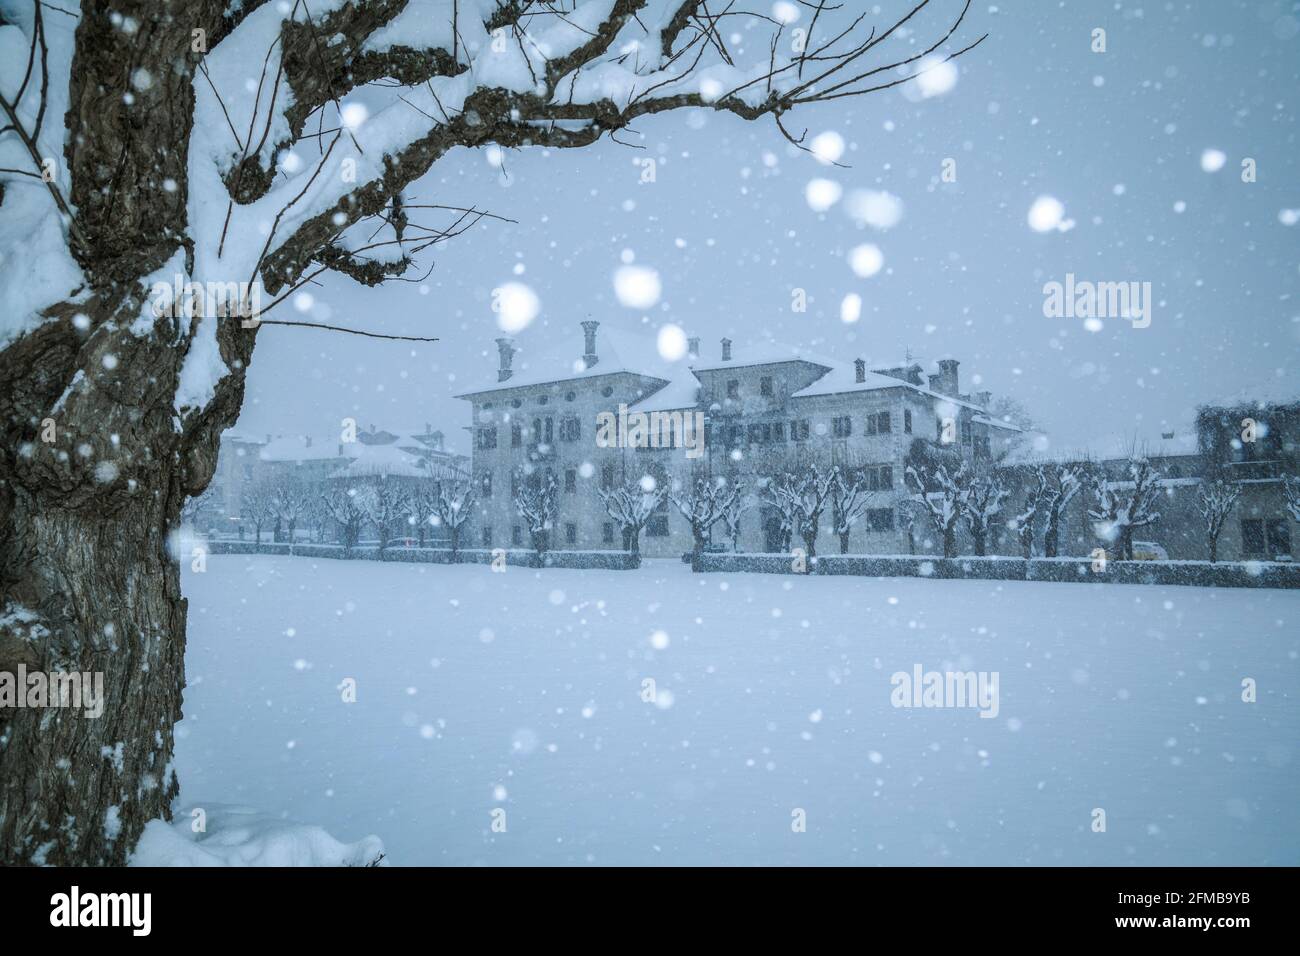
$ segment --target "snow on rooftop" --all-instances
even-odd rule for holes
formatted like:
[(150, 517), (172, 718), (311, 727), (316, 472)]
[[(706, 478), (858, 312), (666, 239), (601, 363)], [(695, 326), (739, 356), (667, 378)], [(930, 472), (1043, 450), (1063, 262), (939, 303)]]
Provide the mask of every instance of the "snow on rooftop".
[[(686, 370), (684, 362), (669, 362), (661, 357), (655, 339), (640, 334), (627, 332), (603, 322), (596, 334), (597, 364), (588, 368), (583, 360), (585, 345), (581, 330), (563, 330), (563, 343), (533, 352), (529, 347), (529, 343), (545, 341), (539, 335), (528, 335), (517, 342), (512, 364), (513, 374), (506, 382), (496, 382), (496, 367), (490, 371), (491, 378), (460, 394), (462, 398), (489, 391), (554, 383), (621, 373), (629, 373), (668, 381)], [(549, 330), (540, 334), (553, 337), (557, 334)]]
[(329, 460), (340, 458), (340, 445), (336, 438), (324, 438), (294, 435), (277, 437), (264, 444), (257, 454), (260, 460), (270, 462), (299, 462)]

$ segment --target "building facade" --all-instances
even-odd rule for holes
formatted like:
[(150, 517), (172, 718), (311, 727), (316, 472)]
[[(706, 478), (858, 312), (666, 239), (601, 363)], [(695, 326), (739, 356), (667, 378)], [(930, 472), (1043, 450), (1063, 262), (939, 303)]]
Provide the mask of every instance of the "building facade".
[[(849, 534), (854, 552), (899, 553), (908, 539), (898, 509), (910, 495), (903, 475), (908, 452), (918, 439), (936, 443), (973, 464), (1002, 458), (1022, 431), (990, 413), (991, 393), (962, 393), (957, 360), (888, 362), (842, 361), (772, 343), (742, 349), (723, 338), (713, 361), (705, 358), (695, 338), (680, 362), (664, 361), (654, 340), (600, 328), (600, 322), (586, 321), (581, 338), (534, 356), (519, 352), (511, 339), (499, 338), (496, 380), (457, 396), (471, 403), (472, 468), (480, 498), (471, 538), (480, 547), (528, 547), (528, 531), (514, 504), (518, 482), (555, 480), (559, 507), (549, 541), (553, 549), (615, 549), (623, 546), (617, 525), (606, 513), (598, 491), (635, 482), (646, 476), (682, 486), (701, 478), (724, 477), (748, 489), (751, 507), (742, 521), (739, 549), (760, 553), (780, 548), (780, 519), (759, 493), (762, 480), (810, 462), (827, 469), (835, 464), (863, 474), (871, 492), (870, 508)], [(641, 551), (649, 557), (679, 556), (693, 546), (689, 523), (665, 500), (641, 534)], [(644, 415), (653, 437), (648, 448), (599, 441), (601, 416), (628, 419)], [(683, 447), (678, 426), (692, 420), (703, 425), (703, 447)], [(819, 551), (838, 546), (827, 510), (818, 541)], [(654, 442), (670, 429), (674, 440)]]

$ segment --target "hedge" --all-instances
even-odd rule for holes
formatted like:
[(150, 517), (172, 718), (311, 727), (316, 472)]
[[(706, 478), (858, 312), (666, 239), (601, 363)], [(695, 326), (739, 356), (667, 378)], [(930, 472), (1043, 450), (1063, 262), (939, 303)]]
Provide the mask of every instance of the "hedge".
[(209, 554), (238, 554), (291, 555), (317, 558), (359, 560), (382, 560), (394, 562), (443, 564), (490, 564), (499, 552), (504, 552), (507, 565), (530, 567), (550, 567), (572, 569), (632, 570), (640, 567), (640, 555), (627, 551), (549, 551), (540, 556), (530, 549), (460, 549), (454, 554), (449, 548), (419, 548), (389, 547), (381, 554), (376, 546), (356, 546), (347, 555), (341, 545), (323, 544), (255, 543), (235, 541), (211, 541), (206, 545)]
[[(880, 577), (930, 577), (942, 579), (1007, 580), (1083, 583), (1108, 583), (1257, 588), (1300, 588), (1300, 565), (1283, 562), (1121, 561), (1108, 561), (1103, 571), (1093, 572), (1091, 558), (1026, 559), (1003, 557), (961, 557), (950, 559), (926, 556), (826, 555), (808, 560), (808, 574)], [(698, 556), (697, 570), (704, 572), (793, 573), (794, 557), (784, 554), (705, 554)]]

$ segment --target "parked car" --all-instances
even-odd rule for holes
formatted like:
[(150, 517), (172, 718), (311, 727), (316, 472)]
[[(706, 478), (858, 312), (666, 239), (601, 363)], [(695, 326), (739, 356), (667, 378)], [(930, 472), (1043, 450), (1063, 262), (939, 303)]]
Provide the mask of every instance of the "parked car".
[(1153, 542), (1139, 541), (1133, 541), (1133, 559), (1144, 561), (1165, 561), (1169, 560), (1166, 550), (1161, 546)]

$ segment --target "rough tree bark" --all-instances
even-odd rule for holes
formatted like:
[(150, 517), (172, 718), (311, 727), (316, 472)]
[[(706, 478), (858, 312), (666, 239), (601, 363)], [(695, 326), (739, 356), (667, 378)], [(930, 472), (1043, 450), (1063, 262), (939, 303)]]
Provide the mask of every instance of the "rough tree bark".
[[(220, 433), (237, 418), (254, 332), (224, 328), (218, 333), (223, 356), (236, 372), (223, 380), (211, 405), (175, 428), (171, 406), (183, 357), (172, 318), (159, 319), (155, 336), (131, 332), (147, 289), (140, 283), (184, 245), (188, 144), (193, 112), (191, 29), (203, 26), (214, 39), (227, 27), (219, 2), (170, 3), (185, 16), (161, 17), (158, 3), (85, 3), (77, 31), (68, 110), (68, 163), (79, 239), (72, 249), (90, 285), (86, 301), (51, 305), (50, 320), (0, 353), (0, 578), (4, 605), (35, 611), (40, 624), (0, 626), (0, 670), (28, 669), (102, 672), (106, 707), (98, 720), (72, 709), (0, 711), (0, 863), (122, 865), (149, 818), (167, 817), (178, 786), (171, 764), (174, 722), (181, 717), (186, 606), (167, 540), (187, 496), (203, 491), (215, 467)], [(136, 91), (138, 109), (122, 102), (133, 70), (141, 63), (180, 65), (153, 71), (157, 81)], [(55, 417), (55, 442), (41, 441), (37, 429), (67, 390)], [(110, 21), (110, 12), (134, 17), (139, 28), (131, 35)], [(79, 372), (90, 387), (68, 389)]]

